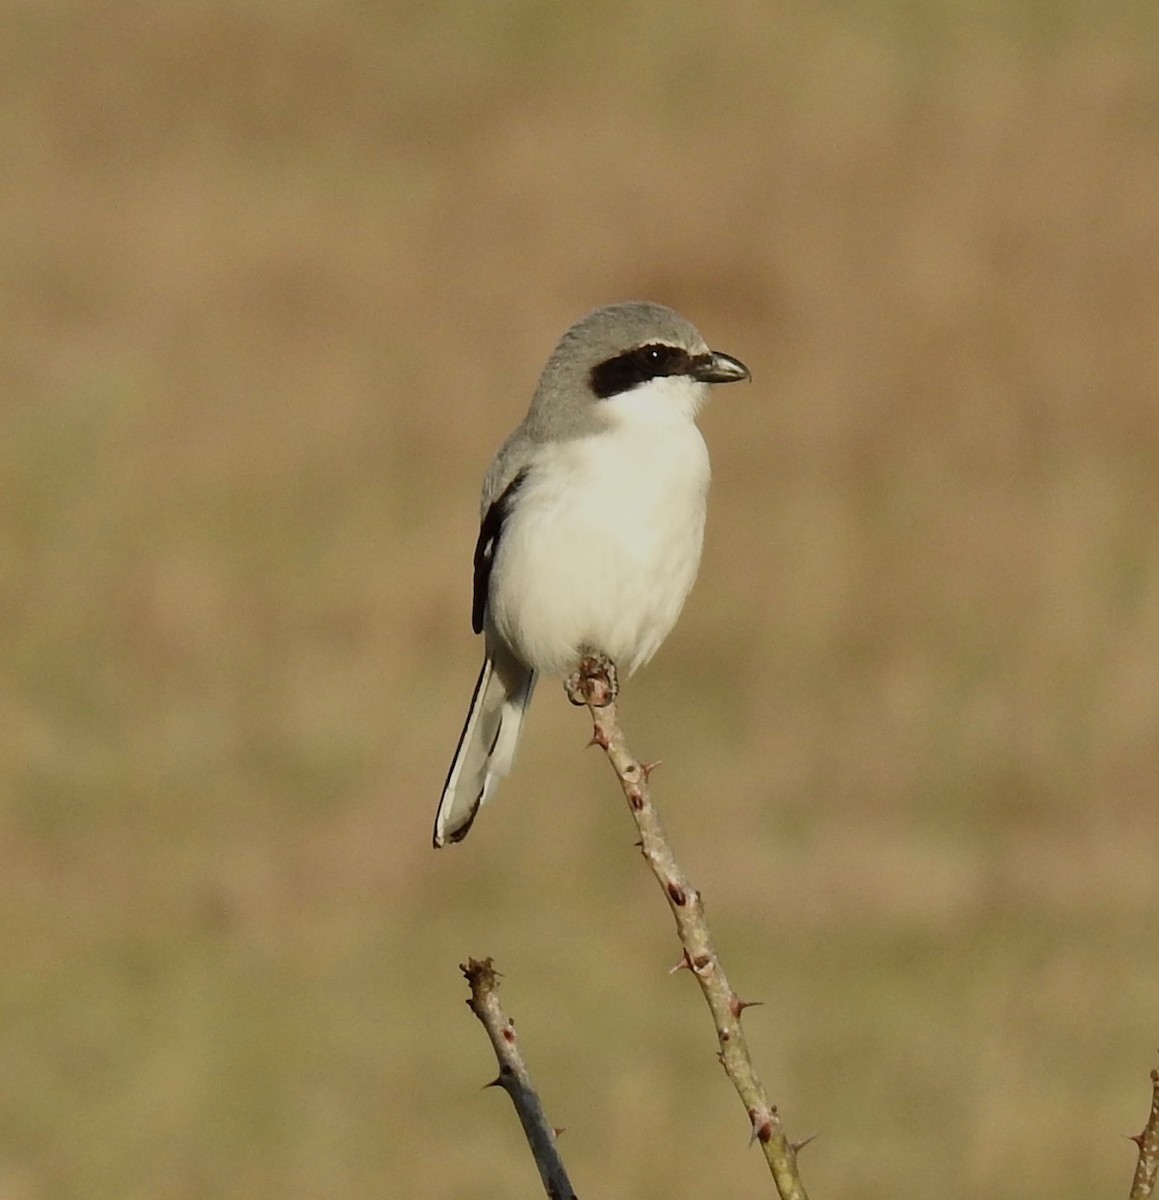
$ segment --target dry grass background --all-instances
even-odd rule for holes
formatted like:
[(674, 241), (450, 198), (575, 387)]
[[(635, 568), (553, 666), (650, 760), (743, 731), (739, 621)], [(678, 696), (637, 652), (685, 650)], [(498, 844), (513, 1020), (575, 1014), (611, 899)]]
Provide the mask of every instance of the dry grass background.
[(598, 302), (642, 295), (675, 304), (754, 370), (754, 385), (720, 393), (703, 419), (716, 474), (705, 569), (676, 634), (624, 701), (633, 746), (665, 761), (656, 793), (739, 987), (767, 1004), (748, 1019), (758, 1063), (794, 1134), (824, 1131), (803, 1165), (817, 1197), (1125, 1196), (1158, 1033), (1159, 775), (1159, 30), (1145, 5), (935, 3), (485, 4), (6, 2), (0, 10), (0, 373), (0, 1200), (534, 1196), (539, 1186), (504, 1098), (478, 1089), (493, 1067), (455, 967), (467, 954), (494, 954), (581, 1195), (751, 1197), (769, 1192), (691, 982), (665, 975), (676, 945), (604, 763), (583, 751), (586, 723), (551, 686), (538, 696), (518, 770), (463, 847), (431, 853), (428, 825), (478, 663), (467, 604), (478, 480), (562, 327)]

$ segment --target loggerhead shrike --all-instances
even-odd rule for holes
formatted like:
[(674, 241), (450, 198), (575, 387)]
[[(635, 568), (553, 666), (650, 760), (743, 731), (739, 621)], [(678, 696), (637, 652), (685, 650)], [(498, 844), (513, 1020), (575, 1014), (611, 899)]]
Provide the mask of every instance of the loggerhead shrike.
[(711, 350), (695, 327), (671, 309), (654, 303), (629, 302), (596, 309), (565, 332), (543, 370), (528, 413), (493, 459), (482, 489), (480, 530), (474, 556), (473, 629), (485, 635), (485, 658), (435, 818), (434, 847), (461, 840), (500, 779), (510, 771), (523, 720), (539, 674), (568, 677), (586, 654), (604, 656), (626, 677), (651, 658), (675, 623), (696, 576), (701, 553), (710, 471), (706, 446), (694, 420), (712, 385), (750, 378), (748, 369), (737, 359)]

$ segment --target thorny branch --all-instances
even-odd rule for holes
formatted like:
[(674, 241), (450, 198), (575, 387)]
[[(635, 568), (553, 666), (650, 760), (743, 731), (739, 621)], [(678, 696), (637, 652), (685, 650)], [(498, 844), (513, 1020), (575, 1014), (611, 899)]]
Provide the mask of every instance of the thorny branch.
[(499, 1075), (489, 1086), (501, 1086), (512, 1099), (537, 1166), (549, 1200), (577, 1200), (556, 1147), (556, 1131), (548, 1121), (519, 1049), (513, 1020), (504, 1014), (498, 998), (498, 975), (490, 958), (481, 960), (470, 959), (459, 967), (470, 985), (471, 998), (466, 1002), (487, 1030), (499, 1064)]
[(1138, 1147), (1138, 1159), (1129, 1200), (1149, 1200), (1155, 1194), (1157, 1181), (1159, 1177), (1159, 1069), (1153, 1069), (1150, 1076), (1153, 1087), (1152, 1102), (1149, 1116), (1143, 1131), (1131, 1139)]
[(616, 716), (614, 676), (609, 677), (603, 662), (587, 658), (568, 683), (569, 698), (587, 706), (594, 721), (593, 742), (603, 748), (618, 778), (638, 830), (642, 853), (661, 887), (675, 919), (684, 954), (682, 964), (694, 973), (711, 1011), (720, 1048), (719, 1059), (744, 1104), (752, 1126), (752, 1137), (760, 1143), (781, 1200), (808, 1200), (797, 1169), (797, 1152), (804, 1143), (792, 1143), (785, 1134), (776, 1106), (772, 1105), (753, 1067), (740, 1020), (742, 1011), (751, 1004), (740, 999), (728, 982), (708, 929), (700, 893), (691, 885), (671, 849), (650, 796), (649, 779), (650, 768), (640, 763), (629, 749)]

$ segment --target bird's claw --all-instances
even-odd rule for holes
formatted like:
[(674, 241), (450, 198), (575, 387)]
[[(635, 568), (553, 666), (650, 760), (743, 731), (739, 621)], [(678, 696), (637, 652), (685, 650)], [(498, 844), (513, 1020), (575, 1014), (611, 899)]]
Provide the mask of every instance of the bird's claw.
[(604, 654), (589, 654), (582, 658), (577, 669), (564, 682), (565, 690), (571, 703), (577, 706), (605, 707), (614, 702), (618, 694), (618, 678), (614, 662)]

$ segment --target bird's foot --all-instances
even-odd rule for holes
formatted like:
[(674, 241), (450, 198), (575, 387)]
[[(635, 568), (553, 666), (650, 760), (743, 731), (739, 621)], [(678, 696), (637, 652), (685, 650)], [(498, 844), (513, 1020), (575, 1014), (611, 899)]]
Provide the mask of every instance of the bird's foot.
[(614, 702), (618, 694), (618, 678), (614, 662), (604, 654), (588, 654), (581, 659), (578, 668), (563, 683), (570, 702), (577, 706), (605, 707)]

